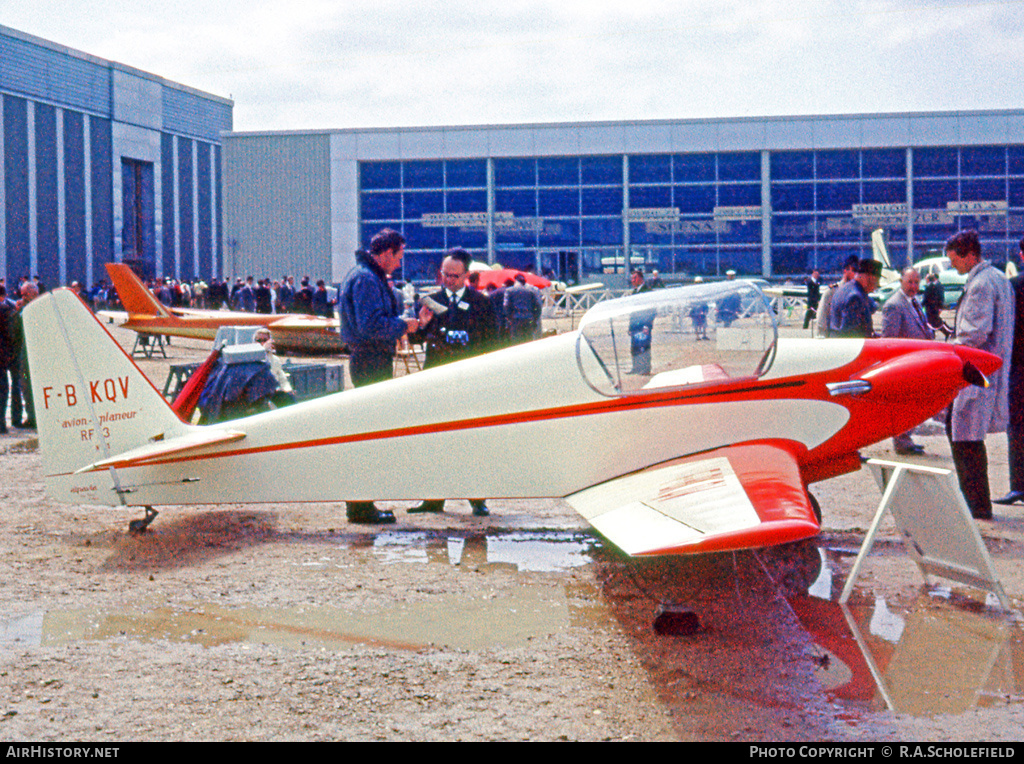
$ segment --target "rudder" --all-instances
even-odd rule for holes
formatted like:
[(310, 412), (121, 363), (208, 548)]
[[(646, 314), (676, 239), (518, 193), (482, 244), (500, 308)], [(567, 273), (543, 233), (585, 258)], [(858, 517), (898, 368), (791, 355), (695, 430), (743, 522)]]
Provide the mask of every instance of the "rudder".
[(113, 488), (117, 477), (113, 471), (75, 475), (77, 469), (131, 449), (182, 433), (188, 429), (128, 355), (72, 291), (59, 288), (36, 299), (24, 309), (23, 320), (35, 414), (48, 489), (56, 499), (81, 503), (122, 504)]
[(142, 282), (130, 268), (122, 263), (106, 263), (106, 269), (124, 308), (131, 315), (171, 317), (171, 313)]

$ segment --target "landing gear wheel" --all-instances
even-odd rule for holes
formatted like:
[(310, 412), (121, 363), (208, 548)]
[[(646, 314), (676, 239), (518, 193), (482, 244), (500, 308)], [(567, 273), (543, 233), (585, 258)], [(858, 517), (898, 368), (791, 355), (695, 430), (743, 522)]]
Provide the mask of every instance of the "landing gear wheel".
[(157, 515), (159, 513), (150, 506), (144, 508), (146, 513), (144, 518), (130, 521), (129, 526), (129, 533), (136, 535), (140, 534), (146, 531), (149, 525)]
[(822, 520), (822, 514), (819, 502), (814, 495), (809, 492), (807, 494), (813, 511), (817, 521), (820, 527)]

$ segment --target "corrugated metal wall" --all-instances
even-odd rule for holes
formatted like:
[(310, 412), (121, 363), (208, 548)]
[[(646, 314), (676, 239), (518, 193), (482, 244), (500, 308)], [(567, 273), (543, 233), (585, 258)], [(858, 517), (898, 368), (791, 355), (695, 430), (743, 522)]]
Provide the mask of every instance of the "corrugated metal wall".
[(237, 136), (223, 143), (224, 164), (224, 275), (279, 278), (284, 274), (330, 280), (331, 270), (329, 135), (325, 134)]
[(32, 98), (58, 103), (104, 116), (110, 117), (110, 77), (108, 69), (100, 60), (64, 52), (52, 46), (34, 44), (28, 40), (0, 34), (0, 82), (4, 83), (4, 88), (21, 93)]
[(215, 142), (219, 142), (221, 131), (229, 131), (232, 126), (232, 106), (205, 98), (195, 93), (166, 86), (162, 90), (163, 129), (168, 132), (198, 137)]

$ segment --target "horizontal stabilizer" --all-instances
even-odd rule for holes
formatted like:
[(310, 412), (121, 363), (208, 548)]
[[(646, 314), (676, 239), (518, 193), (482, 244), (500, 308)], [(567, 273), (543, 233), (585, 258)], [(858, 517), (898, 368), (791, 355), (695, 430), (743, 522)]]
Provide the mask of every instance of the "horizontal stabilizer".
[(762, 547), (806, 538), (818, 534), (819, 526), (793, 454), (783, 445), (767, 443), (724, 447), (711, 452), (674, 461), (603, 483), (566, 497), (567, 501), (604, 536), (630, 555), (685, 554)]
[(204, 429), (165, 441), (159, 441), (145, 445), (106, 459), (99, 461), (77, 470), (76, 474), (105, 469), (112, 467), (117, 468), (137, 467), (153, 463), (168, 457), (178, 457), (200, 451), (214, 445), (236, 442), (246, 437), (246, 433), (235, 430), (208, 430)]

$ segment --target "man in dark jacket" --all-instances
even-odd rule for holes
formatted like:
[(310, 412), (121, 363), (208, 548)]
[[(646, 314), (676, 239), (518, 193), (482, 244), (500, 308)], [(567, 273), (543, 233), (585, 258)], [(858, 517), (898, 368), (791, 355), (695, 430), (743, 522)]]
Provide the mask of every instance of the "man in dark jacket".
[[(633, 374), (650, 375), (651, 371), (651, 353), (653, 325), (656, 318), (656, 311), (649, 308), (633, 312), (630, 316), (629, 326), (631, 346), (632, 367), (629, 373)], [(631, 294), (635, 295), (651, 291), (651, 287), (646, 281), (643, 269), (637, 268), (631, 272)]]
[(503, 308), (506, 328), (513, 344), (534, 340), (539, 334), (542, 309), (542, 298), (537, 288), (527, 284), (524, 273), (518, 273), (512, 286), (506, 288)]
[(298, 314), (311, 315), (313, 311), (312, 302), (314, 291), (309, 282), (309, 276), (302, 278), (300, 287), (295, 293), (293, 303), (293, 312)]
[[(17, 361), (19, 345), (14, 334), (16, 330), (15, 321), (16, 308), (14, 302), (7, 298), (5, 285), (0, 284), (0, 433), (7, 433), (6, 414), (9, 394), (13, 392), (18, 398), (17, 406), (12, 406), (12, 411), (20, 412), (21, 407), (19, 371)], [(12, 419), (12, 427), (20, 423), (20, 413), (18, 422)]]
[(293, 307), (295, 292), (294, 276), (287, 276), (282, 279), (279, 294), (279, 302), (278, 313), (290, 313)]
[[(1024, 272), (1009, 280), (1014, 294), (1015, 312), (1013, 346), (1009, 374), (1009, 418), (1007, 430), (1010, 492), (1006, 495), (992, 501), (997, 504), (1006, 505), (1024, 502)], [(1019, 254), (1020, 262), (1024, 265), (1024, 239), (1020, 239)]]
[(804, 322), (803, 327), (805, 330), (809, 327), (812, 320), (816, 319), (817, 315), (817, 310), (821, 297), (821, 284), (819, 271), (815, 268), (810, 276), (805, 281), (807, 292)]
[(497, 325), (493, 306), (489, 298), (467, 284), (468, 268), (471, 258), (466, 250), (459, 248), (450, 251), (443, 261), (441, 269), (442, 288), (428, 296), (436, 303), (447, 308), (443, 313), (433, 314), (429, 308), (421, 312), (421, 320), (427, 321), (420, 335), (426, 344), (425, 368), (431, 368), (451, 361), (469, 357), (493, 350), (497, 334)]
[[(346, 276), (339, 295), (340, 335), (350, 352), (349, 367), (353, 385), (359, 387), (391, 378), (397, 341), (406, 334), (417, 330), (420, 325), (418, 319), (401, 319), (401, 306), (393, 290), (388, 283), (388, 278), (401, 264), (405, 241), (398, 232), (385, 228), (372, 239), (369, 253), (362, 250), (356, 252), (357, 263)], [(347, 502), (347, 515), (350, 522), (374, 524), (393, 523), (396, 519), (391, 511), (377, 509), (373, 502)]]
[(311, 310), (313, 315), (325, 317), (331, 317), (333, 313), (333, 306), (326, 288), (325, 281), (321, 279), (316, 282), (316, 289), (313, 294), (311, 301)]
[(929, 324), (932, 328), (942, 331), (948, 339), (948, 333), (940, 316), (945, 305), (944, 290), (937, 275), (933, 273), (929, 273), (926, 278), (926, 284), (923, 291), (922, 304)]
[(272, 314), (273, 298), (269, 279), (261, 279), (253, 291), (254, 297), (255, 312), (263, 314)]
[(877, 289), (882, 269), (881, 263), (872, 259), (863, 259), (858, 262), (856, 277), (839, 287), (832, 299), (830, 310), (830, 337), (854, 337), (869, 338), (874, 336), (872, 314), (874, 310), (874, 304), (868, 295)]
[[(36, 282), (27, 281), (21, 285), (20, 291), (21, 299), (15, 303), (16, 311), (13, 324), (14, 328), (12, 334), (17, 345), (17, 362), (20, 385), (20, 396), (12, 398), (12, 425), (24, 429), (36, 429), (36, 424), (31, 382), (31, 370), (28, 364), (24, 333), (22, 322), (22, 312), (27, 305), (39, 295), (40, 291)], [(24, 411), (24, 419), (21, 418)]]

